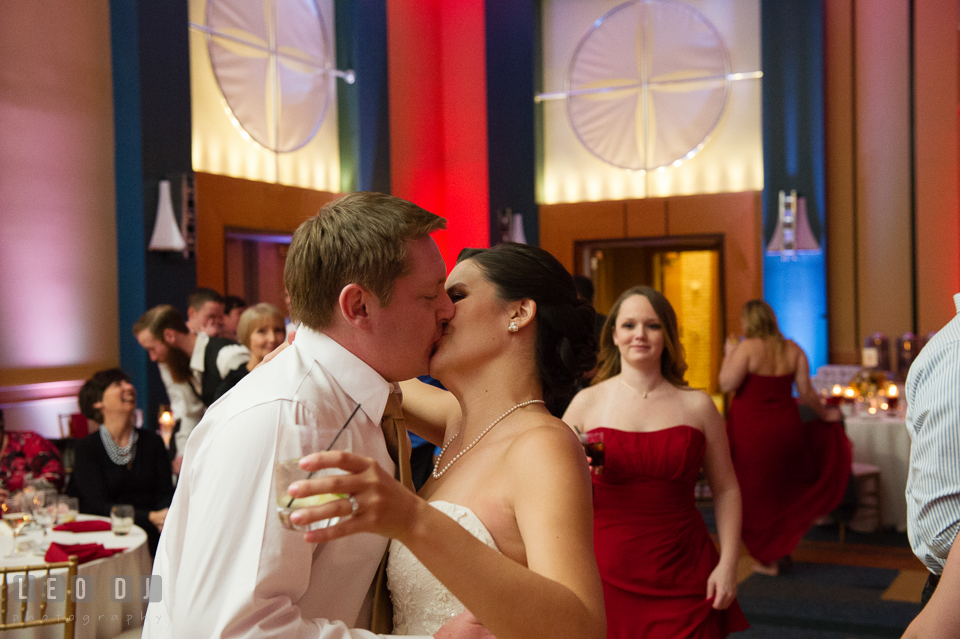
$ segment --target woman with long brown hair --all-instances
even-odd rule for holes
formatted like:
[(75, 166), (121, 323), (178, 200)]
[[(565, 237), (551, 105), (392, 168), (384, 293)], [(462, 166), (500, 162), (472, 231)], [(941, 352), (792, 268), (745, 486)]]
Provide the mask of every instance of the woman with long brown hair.
[[(822, 422), (840, 422), (840, 410), (825, 405), (812, 387), (807, 359), (800, 346), (782, 336), (773, 309), (764, 300), (751, 300), (745, 304), (741, 316), (744, 340), (727, 340), (725, 357), (719, 375), (719, 385), (724, 392), (735, 392), (727, 417), (727, 429), (733, 461), (743, 497), (743, 540), (756, 562), (754, 571), (774, 576), (790, 565), (789, 556), (815, 519), (832, 511), (841, 501), (850, 472), (851, 450), (841, 424), (826, 425)], [(814, 423), (803, 424), (792, 389), (795, 383), (801, 402), (814, 411), (819, 419)]]
[[(595, 549), (603, 585), (609, 639), (699, 637), (720, 637), (749, 627), (736, 601), (736, 576), (740, 539), (740, 496), (721, 416), (707, 394), (690, 388), (684, 379), (686, 365), (674, 310), (663, 295), (650, 287), (638, 286), (623, 292), (606, 319), (600, 338), (600, 367), (592, 386), (578, 393), (563, 416), (564, 421), (580, 430), (602, 432), (606, 458), (601, 471), (593, 476)], [(703, 519), (695, 507), (694, 488), (702, 465), (713, 491), (721, 550), (718, 556)]]

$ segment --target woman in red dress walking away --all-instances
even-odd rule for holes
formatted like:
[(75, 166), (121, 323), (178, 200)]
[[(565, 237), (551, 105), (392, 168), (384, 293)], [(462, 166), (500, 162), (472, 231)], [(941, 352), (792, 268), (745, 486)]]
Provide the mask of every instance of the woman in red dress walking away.
[[(594, 474), (594, 545), (603, 585), (609, 639), (713, 639), (749, 627), (735, 599), (740, 535), (740, 494), (721, 417), (708, 394), (690, 389), (684, 379), (686, 364), (673, 309), (663, 295), (650, 287), (631, 287), (617, 300), (603, 327), (600, 342), (600, 368), (592, 386), (578, 393), (562, 419), (584, 431), (600, 431), (604, 437), (605, 459), (599, 474)], [(720, 543), (719, 556), (695, 503), (694, 488), (702, 465), (713, 492)]]
[[(825, 406), (811, 385), (807, 358), (800, 347), (781, 335), (773, 309), (761, 299), (745, 303), (741, 318), (744, 340), (727, 340), (725, 357), (719, 375), (720, 388), (725, 392), (736, 391), (727, 415), (727, 429), (733, 461), (743, 497), (743, 540), (755, 562), (754, 571), (775, 576), (790, 565), (789, 556), (815, 519), (831, 512), (841, 502), (851, 471), (851, 448), (843, 429), (841, 414), (837, 407)], [(814, 411), (820, 419), (803, 424), (792, 389), (794, 383), (801, 402)]]

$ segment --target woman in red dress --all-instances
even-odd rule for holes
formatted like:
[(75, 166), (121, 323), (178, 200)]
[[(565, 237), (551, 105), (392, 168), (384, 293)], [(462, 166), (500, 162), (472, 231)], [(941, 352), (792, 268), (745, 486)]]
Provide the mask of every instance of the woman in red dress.
[[(740, 539), (740, 496), (721, 417), (708, 394), (690, 389), (683, 378), (686, 366), (673, 309), (663, 295), (649, 287), (633, 287), (619, 297), (605, 323), (600, 338), (600, 367), (592, 386), (577, 394), (562, 419), (584, 431), (600, 431), (604, 437), (605, 461), (594, 477), (594, 546), (603, 584), (609, 639), (649, 639), (714, 638), (749, 627), (735, 599), (737, 586), (736, 576)], [(701, 466), (705, 469), (714, 497), (720, 545), (719, 556), (695, 503), (694, 488)]]
[[(725, 357), (719, 375), (720, 388), (725, 392), (736, 391), (727, 415), (727, 430), (733, 459), (743, 498), (743, 540), (755, 562), (754, 571), (775, 576), (790, 564), (789, 556), (815, 519), (832, 511), (842, 499), (851, 470), (851, 448), (843, 429), (839, 409), (823, 404), (810, 383), (808, 360), (800, 347), (781, 336), (773, 310), (763, 300), (752, 300), (745, 305), (740, 319), (745, 337), (742, 341), (728, 340)], [(795, 382), (801, 402), (817, 413), (819, 421), (803, 424), (792, 391)]]

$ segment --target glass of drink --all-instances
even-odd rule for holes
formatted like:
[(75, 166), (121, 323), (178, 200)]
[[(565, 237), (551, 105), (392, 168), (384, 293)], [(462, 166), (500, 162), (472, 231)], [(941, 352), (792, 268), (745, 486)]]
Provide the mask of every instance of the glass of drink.
[(37, 523), (42, 529), (42, 537), (38, 551), (45, 551), (49, 544), (47, 539), (48, 531), (56, 521), (58, 512), (57, 495), (56, 491), (38, 491), (34, 497), (34, 518)]
[(590, 464), (593, 474), (598, 475), (602, 472), (605, 458), (604, 447), (603, 432), (599, 430), (595, 429), (588, 431), (578, 433), (582, 445), (586, 454), (590, 461)]
[(293, 498), (288, 491), (289, 486), (296, 481), (312, 478), (318, 478), (333, 474), (348, 474), (337, 468), (325, 469), (312, 473), (302, 470), (299, 466), (300, 459), (308, 454), (332, 450), (352, 452), (352, 434), (347, 428), (323, 429), (315, 425), (281, 424), (279, 435), (275, 467), (276, 504), (281, 525), (288, 530), (306, 531), (324, 528), (337, 524), (341, 518), (335, 517), (322, 520), (306, 525), (295, 525), (290, 520), (290, 515), (298, 509), (313, 506), (317, 506), (339, 499), (345, 499), (347, 495), (337, 493), (316, 495), (302, 498)]
[(132, 529), (134, 522), (134, 507), (131, 505), (114, 505), (111, 509), (111, 528), (113, 533), (120, 536), (127, 535)]
[(57, 522), (62, 524), (75, 521), (77, 515), (79, 510), (79, 505), (78, 498), (64, 495), (59, 495), (57, 499), (58, 513), (58, 517)]
[(0, 505), (0, 512), (2, 512), (2, 520), (9, 526), (13, 533), (13, 544), (11, 552), (5, 557), (16, 557), (21, 555), (18, 545), (18, 538), (21, 531), (28, 521), (28, 511), (21, 506), (21, 493), (10, 496)]

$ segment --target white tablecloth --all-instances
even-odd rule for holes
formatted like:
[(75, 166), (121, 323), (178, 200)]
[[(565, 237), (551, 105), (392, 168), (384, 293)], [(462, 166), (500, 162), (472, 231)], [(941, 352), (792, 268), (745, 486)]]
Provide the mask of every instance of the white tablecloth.
[[(93, 576), (94, 601), (86, 603), (78, 602), (76, 608), (75, 639), (109, 639), (125, 631), (142, 626), (147, 604), (139, 601), (127, 602), (112, 602), (109, 589), (111, 577), (125, 575), (139, 579), (139, 575), (149, 575), (152, 567), (145, 531), (135, 525), (129, 535), (116, 537), (112, 532), (71, 533), (54, 531), (50, 533), (51, 540), (63, 544), (99, 543), (108, 548), (128, 548), (124, 552), (78, 566), (78, 575)], [(8, 528), (0, 523), (0, 565), (9, 567), (42, 564), (44, 557), (33, 555), (11, 558), (3, 557), (11, 552), (13, 540)], [(62, 637), (63, 625), (55, 625), (3, 632), (3, 639), (58, 639)], [(64, 613), (64, 603), (49, 603), (46, 614), (53, 616)], [(8, 621), (12, 621), (15, 614), (19, 614), (19, 606), (8, 605)], [(77, 520), (100, 519), (109, 522), (108, 518), (80, 515)], [(33, 601), (27, 611), (38, 610), (39, 602)], [(29, 537), (39, 539), (40, 533), (31, 533)]]
[(885, 415), (880, 417), (868, 416), (849, 417), (844, 420), (846, 432), (853, 445), (853, 461), (875, 465), (880, 469), (882, 521), (883, 527), (893, 527), (902, 532), (906, 530), (907, 520), (905, 493), (908, 472), (911, 443), (904, 420), (898, 417)]

